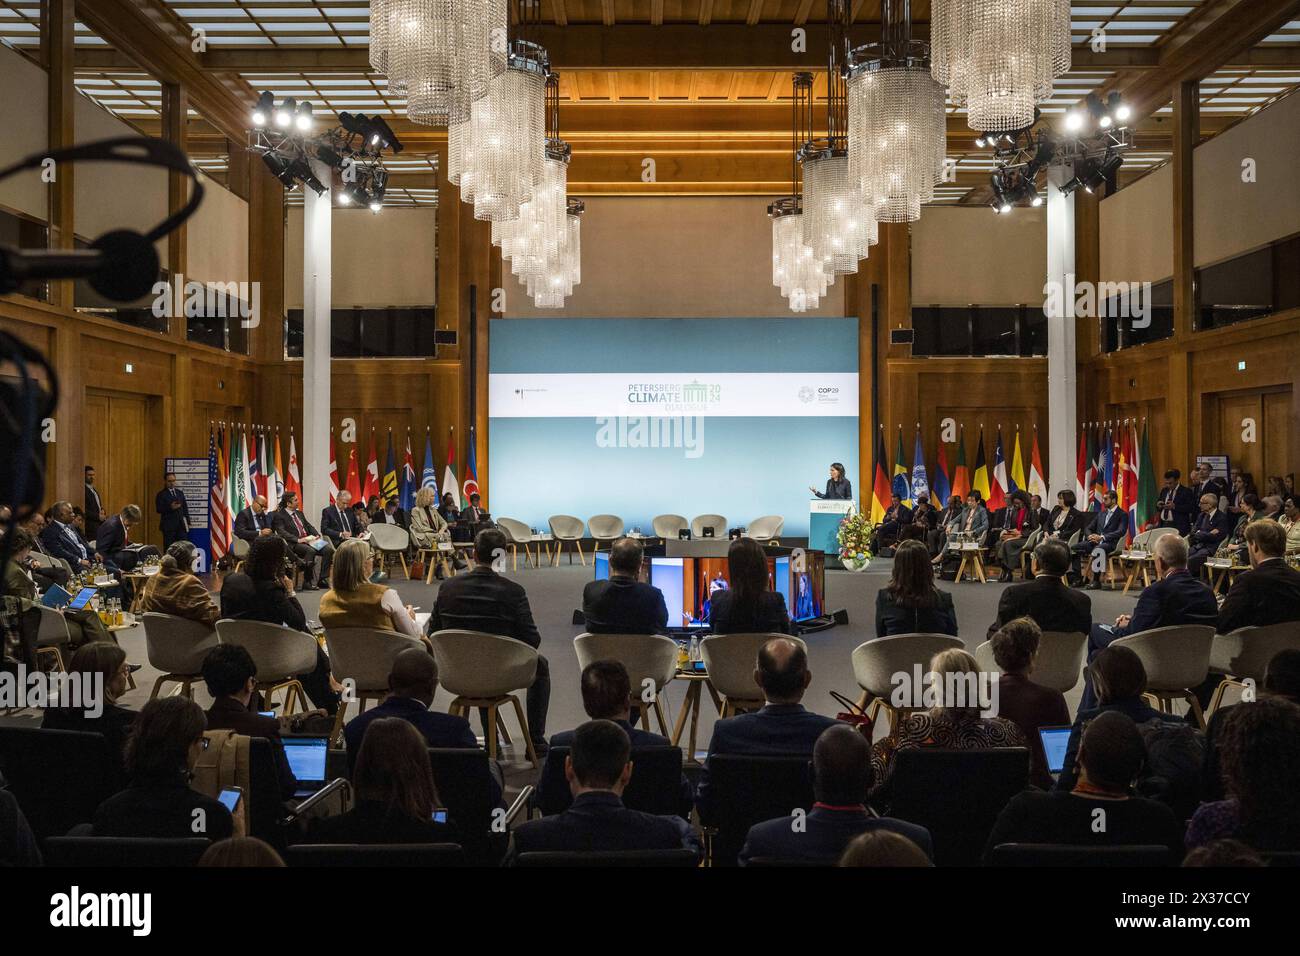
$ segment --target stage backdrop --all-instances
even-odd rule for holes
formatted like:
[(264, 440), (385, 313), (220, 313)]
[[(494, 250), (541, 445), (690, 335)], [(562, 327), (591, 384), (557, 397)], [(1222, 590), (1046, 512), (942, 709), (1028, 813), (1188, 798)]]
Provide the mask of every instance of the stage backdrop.
[(725, 515), (730, 526), (741, 526), (764, 514), (782, 514), (787, 536), (807, 536), (809, 484), (824, 488), (830, 461), (842, 461), (858, 498), (857, 325), (855, 318), (738, 318), (724, 319), (495, 319), (491, 325), (489, 403), (490, 509), (495, 517), (514, 517), (544, 531), (549, 515), (564, 513), (583, 518), (609, 512), (651, 535), (651, 519), (660, 513)]

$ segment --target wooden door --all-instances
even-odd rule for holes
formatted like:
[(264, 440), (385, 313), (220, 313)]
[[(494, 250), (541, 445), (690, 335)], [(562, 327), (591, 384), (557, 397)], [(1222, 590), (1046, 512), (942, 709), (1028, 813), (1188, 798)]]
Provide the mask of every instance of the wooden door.
[(84, 444), (86, 463), (95, 467), (99, 492), (105, 509), (111, 516), (128, 504), (136, 504), (142, 509), (143, 521), (132, 533), (132, 540), (160, 545), (162, 539), (153, 505), (155, 492), (161, 488), (163, 463), (160, 457), (160, 424), (156, 398), (111, 391), (87, 390)]

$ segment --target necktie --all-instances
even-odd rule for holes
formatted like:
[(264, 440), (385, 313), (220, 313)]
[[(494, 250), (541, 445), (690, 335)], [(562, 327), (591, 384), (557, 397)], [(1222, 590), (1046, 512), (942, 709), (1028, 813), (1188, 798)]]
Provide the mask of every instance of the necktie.
[(299, 537), (302, 537), (306, 535), (304, 527), (296, 512), (292, 512)]

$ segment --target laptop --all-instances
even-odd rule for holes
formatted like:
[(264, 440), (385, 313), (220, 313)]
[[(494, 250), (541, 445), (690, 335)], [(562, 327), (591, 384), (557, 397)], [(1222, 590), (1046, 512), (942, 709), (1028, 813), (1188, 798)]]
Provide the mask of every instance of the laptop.
[(1063, 769), (1067, 747), (1072, 728), (1068, 726), (1039, 727), (1039, 733), (1046, 759), (1047, 769), (1054, 775), (1061, 773)]
[(328, 738), (324, 736), (311, 736), (293, 737), (285, 736), (282, 740), (289, 766), (300, 787), (293, 795), (298, 799), (304, 799), (322, 788), (326, 781), (326, 762), (328, 751)]

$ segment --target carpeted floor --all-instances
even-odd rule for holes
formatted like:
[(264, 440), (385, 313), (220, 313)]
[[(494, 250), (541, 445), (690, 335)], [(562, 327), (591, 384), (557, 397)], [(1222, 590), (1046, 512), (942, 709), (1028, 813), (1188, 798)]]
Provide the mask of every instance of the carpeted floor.
[[(582, 587), (592, 576), (592, 568), (575, 565), (510, 572), (526, 589), (542, 638), (541, 651), (550, 661), (553, 688), (547, 727), (548, 734), (572, 728), (585, 719), (577, 686), (579, 671), (571, 640), (582, 630), (571, 623), (573, 611), (580, 606)], [(833, 689), (856, 699), (857, 691), (850, 664), (850, 653), (858, 644), (875, 637), (874, 612), (876, 592), (888, 582), (889, 560), (876, 560), (866, 572), (828, 571), (826, 577), (826, 607), (847, 609), (850, 624), (807, 636), (813, 679), (804, 703), (812, 710), (831, 715), (839, 709), (828, 693)], [(971, 651), (986, 638), (986, 630), (994, 618), (1002, 584), (955, 583), (940, 584), (953, 594), (961, 637)], [(148, 665), (142, 628), (135, 627), (117, 634), (131, 661), (145, 665), (136, 676), (137, 689), (126, 694), (124, 705), (135, 709), (144, 705), (158, 672)], [(1110, 622), (1120, 613), (1131, 612), (1137, 591), (1125, 596), (1109, 591), (1091, 592), (1094, 621)], [(400, 574), (391, 583), (406, 602), (430, 610), (439, 585), (401, 579)], [(706, 698), (698, 736), (698, 748), (706, 747), (716, 715)], [(666, 706), (671, 727), (684, 696), (684, 685), (669, 685)], [(301, 593), (300, 597), (309, 619), (314, 619), (322, 591)], [(1066, 697), (1072, 710), (1077, 706), (1081, 685)], [(434, 708), (445, 709), (450, 699), (441, 690)], [(200, 685), (196, 697), (206, 708), (208, 699)], [(37, 715), (30, 711), (10, 719), (30, 719)]]

